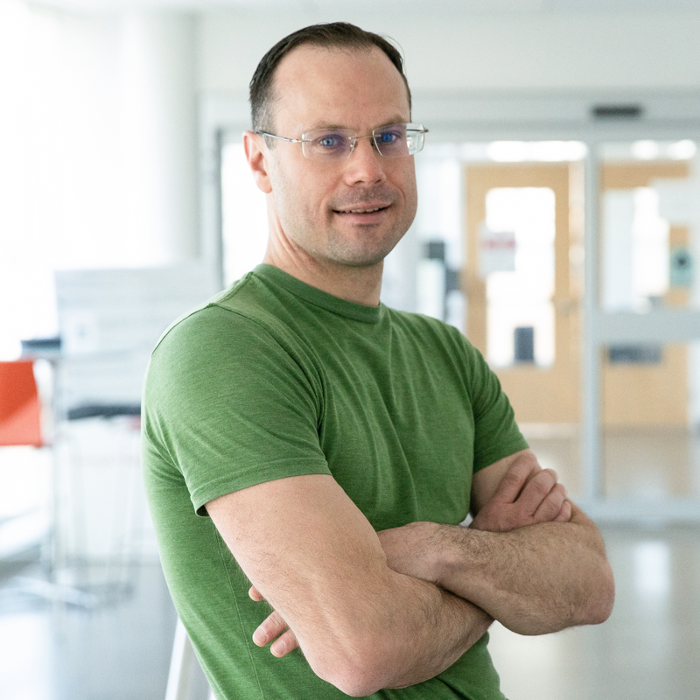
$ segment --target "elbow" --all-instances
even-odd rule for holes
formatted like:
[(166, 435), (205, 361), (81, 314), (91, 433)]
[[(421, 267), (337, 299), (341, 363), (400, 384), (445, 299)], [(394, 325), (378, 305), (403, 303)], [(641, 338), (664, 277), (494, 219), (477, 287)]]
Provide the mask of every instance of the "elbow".
[(382, 676), (381, 670), (369, 663), (361, 665), (344, 660), (324, 668), (314, 669), (318, 676), (334, 686), (343, 693), (351, 697), (366, 697), (388, 686), (388, 684)]
[(322, 659), (312, 660), (307, 655), (307, 659), (315, 673), (322, 679), (334, 686), (346, 695), (353, 697), (365, 697), (392, 685), (392, 679), (389, 672), (396, 664), (387, 655), (386, 650), (381, 649), (382, 644), (374, 644), (371, 639), (366, 638), (355, 644), (350, 644), (332, 654), (324, 653)]
[(613, 609), (615, 597), (615, 586), (613, 573), (609, 564), (606, 560), (604, 565), (596, 578), (596, 581), (590, 596), (586, 619), (584, 624), (600, 624), (606, 621), (610, 616)]
[(352, 697), (366, 697), (371, 695), (382, 689), (386, 686), (374, 682), (370, 679), (355, 676), (351, 678), (343, 678), (332, 684), (339, 690), (346, 695)]
[(615, 585), (613, 573), (611, 568), (608, 563), (607, 569), (603, 594), (602, 593), (598, 612), (599, 614), (598, 623), (605, 622), (610, 616), (613, 609), (615, 597)]

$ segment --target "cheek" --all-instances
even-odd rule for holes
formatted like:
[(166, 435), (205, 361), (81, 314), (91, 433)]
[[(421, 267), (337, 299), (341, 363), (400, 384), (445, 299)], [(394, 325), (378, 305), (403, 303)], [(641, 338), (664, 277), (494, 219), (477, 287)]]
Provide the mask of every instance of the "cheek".
[(306, 210), (310, 216), (317, 217), (328, 218), (333, 215), (331, 203), (333, 199), (334, 187), (334, 179), (332, 174), (320, 171), (311, 177), (307, 176), (303, 179), (300, 177), (295, 184), (299, 207)]
[(402, 191), (407, 201), (415, 200), (417, 188), (415, 170), (414, 164), (408, 158), (405, 163), (403, 159), (397, 159), (396, 164), (396, 168), (390, 177), (391, 182), (400, 190)]
[(417, 187), (415, 175), (414, 171), (410, 171), (405, 178), (401, 180), (400, 188), (403, 193), (405, 200), (406, 213), (412, 216), (415, 215), (417, 208)]
[(288, 208), (292, 211), (297, 210), (315, 216), (320, 211), (321, 215), (326, 215), (330, 210), (328, 202), (332, 194), (333, 178), (330, 173), (324, 173), (321, 168), (310, 172), (306, 162), (301, 164), (294, 163), (287, 167), (283, 173), (284, 195)]

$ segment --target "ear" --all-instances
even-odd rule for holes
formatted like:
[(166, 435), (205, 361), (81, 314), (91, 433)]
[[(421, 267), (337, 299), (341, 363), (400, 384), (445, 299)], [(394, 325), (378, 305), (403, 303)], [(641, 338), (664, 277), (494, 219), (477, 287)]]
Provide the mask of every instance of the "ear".
[(248, 130), (243, 133), (243, 142), (245, 154), (257, 186), (264, 193), (269, 194), (272, 190), (269, 174), (268, 160), (269, 152), (262, 136), (253, 132)]

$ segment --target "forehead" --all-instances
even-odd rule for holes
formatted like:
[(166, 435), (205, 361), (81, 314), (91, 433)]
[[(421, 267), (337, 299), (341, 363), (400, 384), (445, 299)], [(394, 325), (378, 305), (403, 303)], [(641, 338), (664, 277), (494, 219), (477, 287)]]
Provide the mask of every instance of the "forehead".
[(343, 126), (355, 129), (373, 128), (390, 121), (410, 121), (410, 112), (406, 86), (399, 72), (383, 51), (377, 47), (366, 49), (329, 49), (305, 45), (295, 49), (280, 62), (274, 77), (274, 120), (277, 128), (309, 129), (319, 126)]

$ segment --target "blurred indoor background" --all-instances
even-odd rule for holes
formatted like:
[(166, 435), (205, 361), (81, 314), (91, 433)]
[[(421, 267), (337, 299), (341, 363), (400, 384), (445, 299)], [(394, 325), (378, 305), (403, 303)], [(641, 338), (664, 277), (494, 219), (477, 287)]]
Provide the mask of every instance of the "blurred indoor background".
[[(266, 236), (264, 197), (255, 188), (242, 155), (241, 132), (248, 127), (247, 85), (259, 59), (279, 38), (309, 23), (345, 20), (394, 38), (404, 54), (414, 98), (413, 119), (430, 129), (425, 149), (416, 159), (420, 200), (417, 221), (385, 263), (384, 303), (437, 317), (459, 327), (484, 354), (507, 390), (524, 433), (544, 466), (556, 468), (573, 498), (598, 522), (617, 578), (617, 604), (607, 624), (536, 638), (519, 637), (496, 625), (490, 647), (510, 700), (698, 699), (700, 692), (700, 237), (700, 0), (192, 0), (0, 0), (0, 423), (11, 424), (0, 450), (0, 697), (4, 700), (160, 700), (165, 698), (177, 619), (163, 579), (140, 479), (138, 454), (140, 389), (150, 350), (170, 321), (254, 267), (263, 256)], [(206, 685), (194, 678), (190, 700), (206, 699)], [(41, 431), (30, 428), (40, 414)]]

